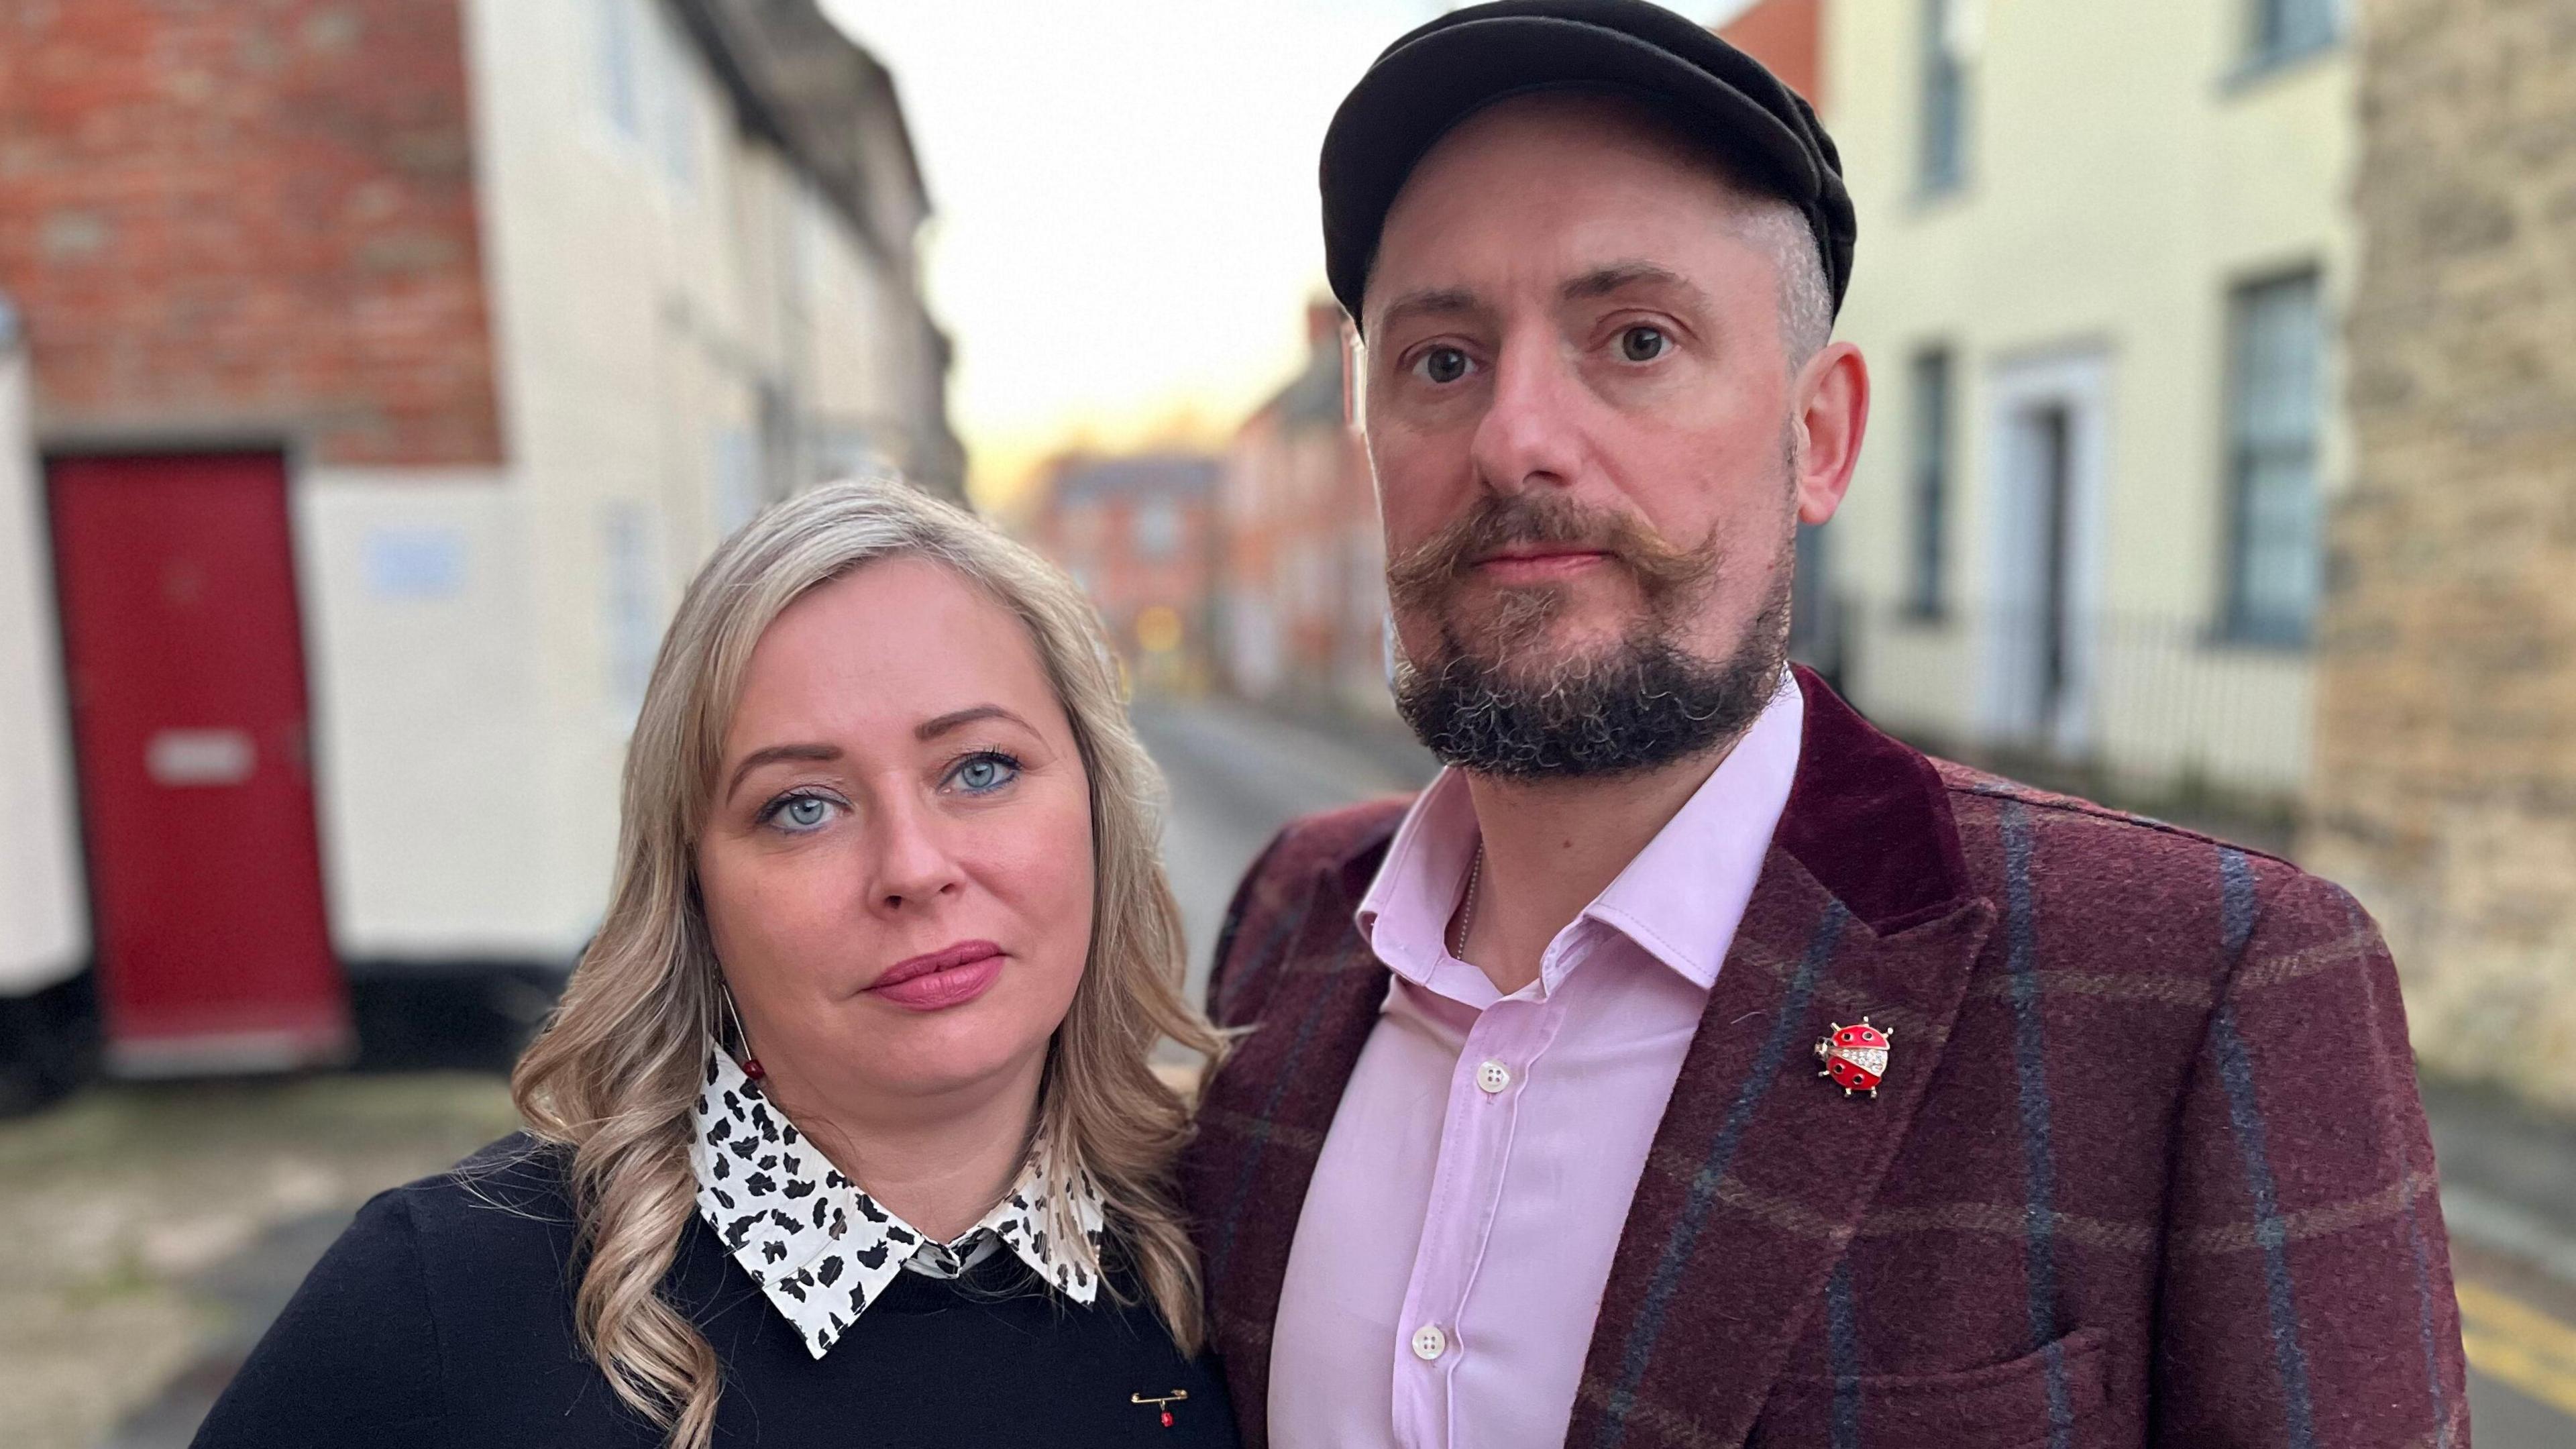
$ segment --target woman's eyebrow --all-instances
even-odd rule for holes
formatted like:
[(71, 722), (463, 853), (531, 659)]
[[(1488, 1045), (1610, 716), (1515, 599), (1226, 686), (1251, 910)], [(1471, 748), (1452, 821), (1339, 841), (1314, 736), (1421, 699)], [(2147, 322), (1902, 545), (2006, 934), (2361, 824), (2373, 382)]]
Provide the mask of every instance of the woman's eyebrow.
[(1033, 729), (1016, 714), (996, 704), (982, 704), (937, 716), (918, 725), (915, 730), (916, 738), (923, 741), (934, 739), (964, 725), (990, 719), (1004, 720), (1032, 733)]
[(738, 764), (727, 785), (725, 796), (729, 799), (750, 772), (763, 765), (785, 761), (834, 761), (843, 757), (839, 747), (822, 743), (798, 743), (772, 746), (751, 752)]
[[(735, 768), (724, 792), (729, 799), (749, 773), (764, 765), (786, 761), (825, 762), (840, 760), (844, 753), (836, 746), (824, 743), (795, 743), (764, 747), (745, 756)], [(996, 704), (984, 704), (955, 711), (927, 720), (915, 728), (916, 738), (926, 742), (970, 723), (997, 718), (1035, 733), (1018, 715)]]

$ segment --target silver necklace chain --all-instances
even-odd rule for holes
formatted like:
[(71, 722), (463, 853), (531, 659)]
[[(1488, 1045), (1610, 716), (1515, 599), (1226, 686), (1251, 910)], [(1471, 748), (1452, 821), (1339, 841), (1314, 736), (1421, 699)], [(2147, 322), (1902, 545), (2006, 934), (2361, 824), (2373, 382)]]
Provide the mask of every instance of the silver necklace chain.
[(1463, 895), (1450, 954), (1456, 959), (1465, 961), (1464, 949), (1472, 926), (1483, 859), (1481, 839), (1477, 846)]

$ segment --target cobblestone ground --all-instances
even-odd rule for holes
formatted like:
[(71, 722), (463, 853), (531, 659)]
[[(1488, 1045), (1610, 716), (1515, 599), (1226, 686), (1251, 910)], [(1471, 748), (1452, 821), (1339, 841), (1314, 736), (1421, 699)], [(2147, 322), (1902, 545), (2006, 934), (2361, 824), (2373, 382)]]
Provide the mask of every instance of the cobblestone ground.
[(503, 1079), (492, 1074), (426, 1073), (245, 1082), (101, 1086), (33, 1116), (0, 1122), (0, 1421), (16, 1449), (90, 1449), (194, 1360), (208, 1339), (224, 1335), (227, 1308), (207, 1280), (275, 1230), (300, 1222), (344, 1216), (375, 1191), (440, 1168), (515, 1125)]

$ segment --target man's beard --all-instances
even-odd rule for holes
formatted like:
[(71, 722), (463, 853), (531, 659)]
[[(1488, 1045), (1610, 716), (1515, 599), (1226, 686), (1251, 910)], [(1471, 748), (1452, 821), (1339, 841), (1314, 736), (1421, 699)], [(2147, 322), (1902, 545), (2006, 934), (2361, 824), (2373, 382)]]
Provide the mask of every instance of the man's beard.
[[(1439, 634), (1432, 658), (1418, 662), (1399, 651), (1395, 702), (1416, 735), (1444, 764), (1510, 779), (1603, 777), (1645, 772), (1706, 751), (1739, 736), (1772, 700), (1784, 667), (1794, 551), (1781, 549), (1763, 604), (1725, 659), (1706, 660), (1687, 652), (1678, 640), (1706, 607), (1719, 576), (1723, 546), (1715, 533), (1695, 549), (1674, 548), (1628, 516), (1581, 508), (1557, 497), (1488, 498), (1465, 518), (1389, 565), (1389, 591), (1395, 609), (1435, 622)], [(1625, 637), (1605, 649), (1534, 671), (1512, 669), (1510, 655), (1541, 640), (1567, 600), (1563, 589), (1547, 586), (1503, 592), (1483, 630), (1489, 652), (1479, 653), (1462, 637), (1455, 607), (1479, 560), (1512, 543), (1574, 543), (1602, 552), (1635, 581), (1646, 610)]]

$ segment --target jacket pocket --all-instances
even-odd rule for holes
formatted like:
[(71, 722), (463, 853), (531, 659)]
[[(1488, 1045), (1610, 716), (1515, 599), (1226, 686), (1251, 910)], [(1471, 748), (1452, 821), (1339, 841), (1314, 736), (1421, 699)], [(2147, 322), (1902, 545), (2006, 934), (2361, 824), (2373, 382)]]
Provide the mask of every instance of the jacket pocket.
[(1748, 1440), (1748, 1449), (1822, 1449), (1828, 1446), (1901, 1446), (1939, 1444), (1951, 1449), (2014, 1449), (2048, 1443), (2056, 1412), (2052, 1382), (2062, 1384), (2064, 1411), (2077, 1425), (2108, 1402), (2106, 1336), (2100, 1328), (2085, 1328), (2027, 1355), (1987, 1367), (1934, 1374), (1865, 1375), (1841, 1381), (1828, 1377), (1785, 1376), (1776, 1383)]

